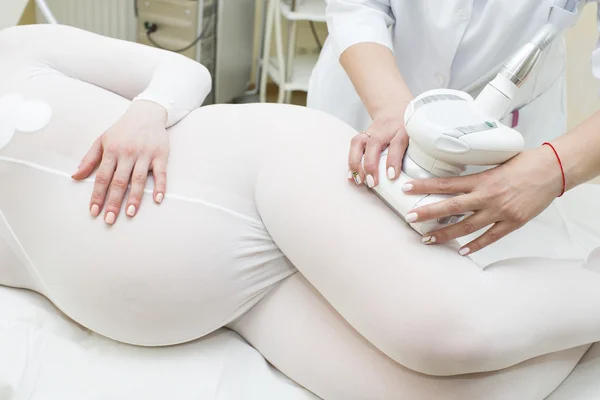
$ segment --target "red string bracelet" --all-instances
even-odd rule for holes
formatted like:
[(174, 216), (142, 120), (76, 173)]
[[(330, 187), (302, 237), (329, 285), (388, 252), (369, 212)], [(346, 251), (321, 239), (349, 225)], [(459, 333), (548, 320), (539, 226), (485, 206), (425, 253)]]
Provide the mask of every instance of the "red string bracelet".
[(552, 144), (544, 141), (543, 145), (546, 145), (550, 147), (554, 153), (556, 157), (561, 170), (562, 180), (562, 190), (561, 194), (557, 197), (561, 197), (564, 193), (566, 188), (566, 182), (564, 170), (562, 163), (557, 151), (556, 150)]

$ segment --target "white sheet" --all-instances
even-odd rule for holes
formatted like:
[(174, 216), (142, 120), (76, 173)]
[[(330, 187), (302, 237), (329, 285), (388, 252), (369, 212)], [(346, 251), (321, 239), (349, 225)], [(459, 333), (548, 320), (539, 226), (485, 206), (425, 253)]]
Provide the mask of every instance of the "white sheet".
[[(167, 348), (142, 348), (123, 345), (101, 337), (82, 328), (66, 318), (43, 297), (27, 291), (0, 287), (0, 400), (93, 400), (97, 399), (126, 400), (136, 399), (153, 400), (175, 399), (182, 400), (319, 400), (316, 396), (301, 388), (274, 369), (250, 346), (234, 332), (222, 329), (208, 337), (188, 344)], [(587, 353), (569, 377), (547, 400), (600, 400), (600, 345), (596, 344)]]
[(0, 400), (92, 400), (96, 399), (127, 400), (135, 399), (154, 400), (174, 399), (181, 400), (314, 400), (318, 398), (288, 379), (268, 364), (261, 355), (235, 333), (224, 328), (203, 339), (188, 344), (166, 348), (142, 348), (125, 345), (108, 340), (82, 328), (66, 318), (43, 297), (31, 292), (0, 286)]
[[(9, 27), (17, 25), (20, 20), (27, 5), (29, 0), (11, 0), (9, 1), (2, 1), (0, 5), (0, 30)], [(0, 399), (3, 400), (1, 396)]]

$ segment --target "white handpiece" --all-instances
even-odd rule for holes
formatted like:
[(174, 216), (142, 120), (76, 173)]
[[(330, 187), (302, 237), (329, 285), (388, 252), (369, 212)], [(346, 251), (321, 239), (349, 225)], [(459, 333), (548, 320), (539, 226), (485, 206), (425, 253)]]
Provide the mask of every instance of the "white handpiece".
[[(476, 99), (461, 91), (442, 89), (428, 91), (415, 98), (407, 107), (404, 119), (409, 142), (399, 179), (391, 181), (385, 176), (387, 151), (382, 154), (379, 167), (380, 174), (378, 185), (372, 189), (387, 205), (403, 217), (414, 208), (453, 197), (445, 195), (412, 195), (404, 193), (401, 189), (404, 183), (414, 179), (457, 176), (464, 172), (467, 165), (499, 165), (519, 154), (524, 148), (524, 139), (519, 132), (504, 125), (499, 121), (509, 110), (516, 91), (520, 88), (536, 65), (542, 53), (559, 33), (554, 26), (547, 24), (505, 64), (494, 80), (490, 82)], [(438, 220), (410, 224), (412, 228), (423, 235), (462, 220), (465, 215), (459, 215)]]
[[(404, 218), (409, 211), (417, 207), (441, 201), (453, 197), (448, 195), (438, 195), (434, 194), (426, 195), (413, 195), (407, 194), (402, 191), (402, 186), (406, 183), (413, 179), (402, 171), (396, 180), (389, 180), (386, 175), (387, 149), (381, 155), (379, 166), (379, 183), (373, 190), (383, 202), (400, 216)], [(449, 224), (455, 223), (461, 220), (464, 216), (460, 215), (422, 223), (415, 223), (409, 224), (412, 228), (422, 235), (426, 234)]]
[[(386, 175), (387, 149), (381, 154), (379, 169), (379, 184), (372, 189), (390, 208), (403, 217), (414, 208), (448, 199), (450, 195), (413, 195), (402, 192), (402, 186), (409, 180), (456, 176), (464, 171), (466, 165), (495, 165), (503, 163), (521, 152), (524, 146), (524, 140), (520, 133), (502, 124), (498, 120), (485, 118), (476, 106), (473, 99), (465, 93), (444, 89), (426, 92), (413, 100), (406, 111), (405, 122), (410, 141), (399, 178), (390, 181)], [(413, 229), (422, 235), (463, 220), (464, 215), (457, 215), (437, 220), (410, 224)]]

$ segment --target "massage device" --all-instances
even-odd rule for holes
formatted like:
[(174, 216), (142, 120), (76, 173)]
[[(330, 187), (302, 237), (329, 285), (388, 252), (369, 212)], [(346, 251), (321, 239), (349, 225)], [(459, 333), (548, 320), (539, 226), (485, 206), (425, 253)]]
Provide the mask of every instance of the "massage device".
[[(539, 32), (502, 66), (496, 76), (475, 99), (465, 92), (448, 89), (438, 89), (425, 92), (414, 99), (407, 108), (404, 117), (409, 143), (404, 159), (400, 175), (396, 180), (389, 180), (386, 176), (387, 149), (382, 153), (379, 165), (380, 176), (378, 185), (372, 189), (387, 205), (404, 218), (409, 211), (418, 207), (448, 199), (451, 195), (411, 195), (402, 191), (402, 186), (410, 180), (457, 176), (464, 172), (467, 165), (488, 166), (499, 165), (511, 159), (524, 149), (524, 138), (519, 132), (498, 121), (508, 113), (513, 99), (517, 91), (524, 83), (538, 62), (543, 52), (558, 34), (557, 27), (546, 23)], [(461, 221), (466, 215), (456, 215), (435, 220), (409, 224), (413, 229), (423, 235)]]

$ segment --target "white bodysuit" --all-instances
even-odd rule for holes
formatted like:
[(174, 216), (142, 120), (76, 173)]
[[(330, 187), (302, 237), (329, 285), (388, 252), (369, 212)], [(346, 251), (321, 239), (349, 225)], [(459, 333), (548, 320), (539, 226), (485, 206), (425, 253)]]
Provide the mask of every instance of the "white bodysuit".
[[(458, 256), (454, 245), (424, 247), (419, 236), (365, 188), (361, 189), (345, 180), (348, 143), (356, 131), (329, 115), (302, 107), (261, 104), (199, 107), (211, 84), (203, 66), (175, 54), (66, 27), (37, 25), (0, 31), (0, 101), (11, 116), (0, 121), (0, 131), (26, 125), (14, 109), (42, 120), (44, 110), (52, 110), (45, 127), (32, 133), (16, 130), (0, 149), (0, 284), (31, 289), (44, 295), (75, 322), (115, 340), (146, 346), (170, 345), (194, 340), (226, 325), (240, 333), (272, 363), (297, 382), (325, 399), (543, 399), (562, 382), (592, 343), (600, 339), (600, 259), (592, 253), (589, 261), (531, 258), (505, 260), (483, 270), (469, 259)], [(149, 190), (135, 219), (121, 218), (113, 227), (91, 217), (88, 208), (94, 177), (80, 183), (69, 178), (92, 142), (117, 120), (135, 97), (163, 104), (169, 113), (170, 152), (167, 196), (161, 205), (153, 204)], [(20, 107), (13, 94), (49, 107)]]

